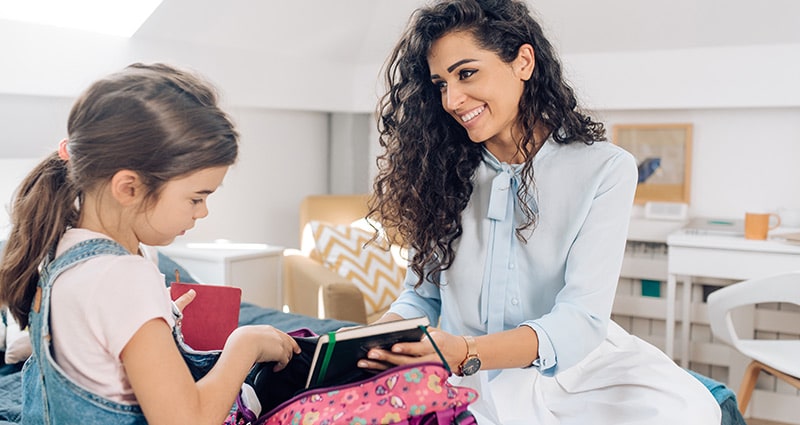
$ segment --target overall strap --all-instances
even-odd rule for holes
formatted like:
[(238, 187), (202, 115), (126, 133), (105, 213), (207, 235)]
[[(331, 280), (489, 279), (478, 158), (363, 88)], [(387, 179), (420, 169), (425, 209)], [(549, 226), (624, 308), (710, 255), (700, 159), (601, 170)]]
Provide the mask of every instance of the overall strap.
[(113, 240), (104, 238), (95, 238), (80, 242), (71, 247), (52, 261), (47, 261), (43, 268), (41, 281), (46, 285), (51, 286), (53, 281), (63, 272), (76, 265), (95, 256), (102, 255), (131, 255), (121, 244)]
[(103, 255), (130, 255), (130, 252), (117, 242), (110, 239), (102, 238), (95, 238), (80, 242), (71, 247), (58, 257), (51, 261), (46, 261), (42, 269), (39, 285), (42, 290), (41, 310), (42, 320), (42, 337), (49, 336), (49, 322), (50, 294), (53, 283), (61, 273), (93, 257)]
[(51, 295), (54, 281), (65, 271), (85, 261), (98, 256), (107, 255), (119, 256), (132, 255), (125, 248), (115, 241), (105, 238), (94, 238), (79, 243), (71, 247), (56, 258), (51, 254), (42, 265), (39, 287), (42, 293), (39, 311), (31, 308), (31, 338), (33, 353), (22, 370), (23, 398), (22, 403), (23, 407), (22, 424), (49, 424), (56, 425), (68, 423), (98, 424), (102, 423), (129, 424), (147, 424), (139, 405), (117, 403), (91, 393), (72, 380), (55, 361), (52, 351), (52, 339), (50, 335), (50, 319)]

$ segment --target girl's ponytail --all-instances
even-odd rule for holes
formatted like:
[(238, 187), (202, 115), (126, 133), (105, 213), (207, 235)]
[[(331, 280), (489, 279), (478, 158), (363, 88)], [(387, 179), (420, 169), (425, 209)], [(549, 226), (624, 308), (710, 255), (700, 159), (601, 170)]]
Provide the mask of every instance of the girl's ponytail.
[(206, 168), (228, 166), (234, 163), (238, 154), (238, 135), (231, 120), (217, 105), (216, 90), (198, 75), (163, 64), (137, 64), (94, 82), (76, 101), (71, 110), (67, 124), (68, 140), (62, 141), (58, 153), (54, 153), (36, 167), (21, 184), (16, 194), (11, 213), (12, 230), (0, 261), (0, 304), (7, 304), (14, 317), (22, 326), (26, 325), (40, 275), (39, 268), (48, 255), (52, 254), (66, 230), (78, 225), (84, 196), (88, 194), (103, 196), (103, 190), (117, 172), (124, 169), (136, 172), (144, 183), (144, 207), (154, 206), (166, 182)]
[(75, 225), (78, 217), (78, 211), (76, 205), (78, 194), (69, 180), (67, 162), (60, 158), (58, 153), (53, 153), (32, 170), (23, 181), (15, 194), (11, 216), (12, 230), (4, 247), (0, 264), (0, 304), (7, 304), (10, 312), (23, 329), (28, 323), (28, 318), (39, 278), (39, 267), (51, 251), (55, 249), (61, 237), (68, 228)]

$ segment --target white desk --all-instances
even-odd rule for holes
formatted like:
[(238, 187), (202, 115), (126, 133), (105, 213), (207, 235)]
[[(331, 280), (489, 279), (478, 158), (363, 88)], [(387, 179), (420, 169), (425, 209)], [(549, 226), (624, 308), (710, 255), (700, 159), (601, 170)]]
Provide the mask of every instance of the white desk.
[(283, 248), (274, 246), (243, 249), (233, 249), (222, 244), (209, 244), (202, 248), (197, 248), (190, 244), (174, 244), (159, 249), (189, 271), (202, 283), (230, 285), (240, 287), (242, 291), (242, 301), (280, 310), (283, 306), (282, 269)]
[(692, 276), (699, 276), (725, 279), (742, 280), (800, 269), (800, 245), (774, 240), (759, 241), (755, 240), (747, 240), (742, 237), (695, 234), (687, 233), (681, 230), (670, 234), (667, 239), (668, 249), (668, 271), (667, 290), (666, 335), (665, 353), (672, 358), (674, 349), (676, 299), (677, 280), (680, 276), (683, 284), (681, 312), (682, 326), (680, 343), (681, 352), (680, 359), (682, 367), (688, 367), (690, 337)]

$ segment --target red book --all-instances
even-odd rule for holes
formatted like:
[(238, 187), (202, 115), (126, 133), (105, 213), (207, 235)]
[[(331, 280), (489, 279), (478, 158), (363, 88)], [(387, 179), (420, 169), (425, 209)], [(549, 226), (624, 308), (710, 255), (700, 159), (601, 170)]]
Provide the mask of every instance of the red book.
[(197, 351), (218, 350), (222, 349), (228, 337), (238, 325), (241, 299), (241, 288), (230, 286), (173, 282), (170, 287), (171, 298), (175, 300), (190, 289), (194, 289), (196, 293), (195, 299), (184, 308), (181, 327), (185, 343)]

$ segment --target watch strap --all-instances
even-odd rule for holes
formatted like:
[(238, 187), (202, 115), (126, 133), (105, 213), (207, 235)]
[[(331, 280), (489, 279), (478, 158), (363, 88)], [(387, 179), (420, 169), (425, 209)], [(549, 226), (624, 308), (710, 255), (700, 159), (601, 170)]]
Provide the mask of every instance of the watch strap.
[(477, 351), (476, 344), (474, 337), (470, 335), (464, 335), (463, 337), (467, 345), (467, 355), (465, 359), (465, 360), (471, 357), (477, 356), (478, 355)]
[[(479, 357), (477, 351), (476, 343), (475, 338), (469, 335), (465, 335), (461, 337), (464, 339), (467, 346), (467, 354), (464, 360), (460, 364), (458, 370), (458, 376), (465, 376), (464, 369), (466, 365), (474, 359), (473, 363), (477, 361), (479, 366)], [(475, 372), (474, 371), (467, 373), (471, 374)]]

